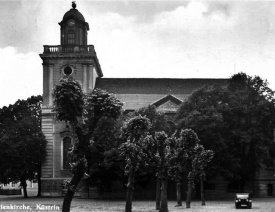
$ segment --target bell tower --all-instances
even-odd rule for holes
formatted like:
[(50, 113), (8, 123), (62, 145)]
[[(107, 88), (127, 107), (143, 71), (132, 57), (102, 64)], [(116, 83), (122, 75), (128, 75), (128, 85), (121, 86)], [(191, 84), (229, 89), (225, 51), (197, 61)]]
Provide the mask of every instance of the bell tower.
[(89, 29), (89, 25), (85, 20), (84, 16), (77, 10), (75, 2), (73, 2), (70, 10), (65, 13), (60, 23), (60, 45), (44, 45), (44, 51), (40, 56), (43, 62), (43, 95), (42, 118), (42, 130), (47, 140), (47, 152), (46, 159), (42, 165), (42, 171), (41, 175), (42, 185), (42, 195), (47, 196), (61, 195), (61, 183), (70, 176), (70, 172), (66, 154), (73, 140), (68, 129), (64, 123), (56, 120), (54, 112), (52, 111), (53, 105), (53, 90), (56, 84), (63, 78), (69, 76), (79, 82), (84, 92), (88, 92), (94, 89), (96, 79), (103, 76), (99, 62), (93, 45), (87, 45), (87, 37)]
[(76, 5), (74, 1), (72, 4), (72, 9), (71, 9), (64, 15), (63, 19), (59, 24), (61, 27), (61, 45), (87, 45), (87, 31), (89, 31), (89, 26), (87, 22), (85, 22), (85, 20), (82, 14), (76, 9)]

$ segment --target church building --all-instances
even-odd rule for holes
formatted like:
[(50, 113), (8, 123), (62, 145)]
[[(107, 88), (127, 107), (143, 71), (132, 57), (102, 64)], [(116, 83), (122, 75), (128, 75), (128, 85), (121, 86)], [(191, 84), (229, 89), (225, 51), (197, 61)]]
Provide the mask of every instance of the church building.
[[(175, 114), (181, 103), (186, 100), (193, 91), (207, 84), (214, 84), (225, 85), (228, 79), (189, 79), (147, 78), (104, 78), (94, 46), (88, 44), (87, 36), (89, 29), (89, 25), (82, 14), (76, 9), (76, 5), (74, 2), (71, 9), (64, 14), (63, 19), (59, 22), (60, 28), (60, 45), (44, 45), (44, 51), (40, 56), (43, 62), (43, 96), (42, 119), (42, 130), (47, 140), (47, 152), (46, 159), (42, 165), (42, 196), (60, 196), (62, 191), (61, 186), (64, 180), (70, 178), (71, 174), (66, 154), (73, 141), (70, 132), (64, 123), (56, 120), (53, 110), (53, 98), (52, 93), (55, 85), (64, 77), (71, 76), (80, 83), (84, 92), (89, 92), (96, 88), (100, 88), (114, 94), (123, 104), (123, 109), (127, 111), (131, 111), (151, 105), (155, 105), (158, 111), (171, 115)], [(273, 190), (274, 180), (270, 178), (270, 174), (262, 176), (259, 180), (259, 194), (262, 196), (273, 195)], [(226, 190), (224, 183), (220, 185), (215, 185), (212, 189)], [(266, 192), (269, 188), (269, 193)]]

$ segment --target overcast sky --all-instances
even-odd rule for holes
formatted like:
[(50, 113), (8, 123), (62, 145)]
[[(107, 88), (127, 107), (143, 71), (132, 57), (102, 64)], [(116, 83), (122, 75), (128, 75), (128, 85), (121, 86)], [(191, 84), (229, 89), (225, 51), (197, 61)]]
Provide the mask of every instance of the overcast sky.
[[(275, 90), (275, 1), (180, 1), (113, 1), (77, 0), (77, 8), (84, 16), (90, 27), (88, 34), (88, 43), (94, 45), (105, 77), (152, 78), (227, 78), (234, 74), (241, 71), (251, 75), (258, 75), (270, 82), (270, 87)], [(0, 0), (0, 107), (13, 103), (18, 99), (26, 98), (32, 95), (42, 94), (42, 61), (38, 54), (43, 52), (43, 45), (60, 45), (60, 28), (58, 24), (62, 19), (63, 15), (71, 8), (71, 0)]]

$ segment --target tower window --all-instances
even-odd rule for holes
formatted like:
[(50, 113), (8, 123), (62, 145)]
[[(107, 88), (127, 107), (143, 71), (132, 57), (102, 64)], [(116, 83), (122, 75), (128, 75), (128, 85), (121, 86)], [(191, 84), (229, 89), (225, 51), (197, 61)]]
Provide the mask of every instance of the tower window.
[(75, 44), (75, 32), (73, 30), (69, 30), (68, 32), (67, 39), (67, 43), (73, 45), (71, 44)]
[(63, 164), (63, 169), (70, 169), (70, 167), (68, 153), (71, 147), (71, 138), (69, 137), (65, 137), (63, 140), (63, 162), (62, 166)]
[(83, 29), (79, 29), (81, 30), (79, 31), (80, 33), (80, 37), (79, 35), (80, 39), (80, 44), (83, 45), (84, 45), (83, 38)]
[(64, 71), (63, 71), (66, 76), (68, 76), (72, 74), (72, 68), (68, 66), (64, 68)]

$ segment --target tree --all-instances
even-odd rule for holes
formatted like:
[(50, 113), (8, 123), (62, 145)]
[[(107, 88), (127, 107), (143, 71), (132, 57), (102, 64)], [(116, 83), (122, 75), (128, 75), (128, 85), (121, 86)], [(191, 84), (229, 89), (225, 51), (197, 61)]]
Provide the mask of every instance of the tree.
[(274, 92), (268, 87), (268, 83), (257, 76), (251, 77), (243, 73), (239, 73), (231, 77), (228, 86), (228, 91), (230, 99), (228, 103), (228, 109), (223, 111), (223, 116), (229, 130), (228, 137), (231, 142), (228, 146), (232, 148), (231, 152), (237, 160), (238, 165), (234, 171), (235, 179), (237, 179), (239, 191), (244, 191), (247, 183), (246, 182), (252, 183), (254, 181), (256, 173), (260, 170), (262, 166), (273, 167), (273, 160), (274, 156), (271, 151), (273, 147), (273, 132), (275, 124)]
[(163, 132), (158, 132), (155, 134), (155, 138), (154, 140), (156, 143), (157, 152), (158, 166), (159, 167), (158, 176), (161, 182), (161, 195), (160, 212), (168, 212), (167, 193), (167, 185), (168, 175), (169, 159), (170, 155), (169, 146), (169, 142), (166, 133), (162, 131)]
[(169, 166), (168, 173), (172, 180), (176, 181), (176, 189), (177, 205), (175, 206), (182, 206), (181, 188), (183, 179), (184, 177), (184, 173), (186, 157), (187, 157), (185, 151), (182, 140), (176, 137), (176, 132), (175, 134), (171, 136), (169, 144), (171, 153), (170, 156)]
[(120, 146), (121, 156), (125, 159), (126, 163), (125, 168), (125, 173), (128, 177), (127, 188), (126, 201), (125, 212), (132, 212), (132, 201), (134, 190), (134, 181), (136, 172), (144, 161), (146, 155), (144, 153), (144, 141), (147, 134), (150, 128), (150, 120), (145, 117), (139, 116), (135, 116), (126, 122), (123, 128), (123, 135), (127, 141)]
[(64, 198), (62, 210), (64, 212), (70, 211), (70, 205), (76, 189), (79, 183), (86, 172), (88, 167), (87, 160), (89, 156), (89, 148), (94, 131), (96, 128), (99, 121), (105, 117), (111, 117), (115, 119), (120, 115), (122, 106), (121, 102), (107, 92), (96, 88), (93, 92), (84, 95), (78, 82), (70, 78), (63, 78), (54, 90), (54, 109), (57, 119), (65, 122), (69, 124), (74, 135), (74, 145), (71, 152), (72, 168), (72, 172), (73, 176), (67, 186), (67, 192)]
[(207, 149), (211, 149), (215, 150), (215, 154), (214, 159), (207, 172), (213, 176), (220, 174), (229, 180), (237, 179), (238, 187), (238, 191), (244, 191), (246, 182), (253, 182), (256, 174), (262, 165), (272, 165), (272, 153), (274, 148), (272, 143), (273, 135), (275, 111), (274, 106), (274, 93), (268, 86), (267, 82), (258, 77), (250, 77), (243, 73), (239, 73), (230, 78), (227, 85), (221, 87), (215, 86), (208, 86), (195, 91), (181, 107), (178, 112), (176, 118), (179, 128), (192, 128), (197, 132), (203, 145)]
[[(155, 133), (163, 131), (169, 136), (173, 133), (175, 129), (175, 125), (171, 122), (169, 123), (166, 118), (164, 114), (157, 111), (155, 106), (154, 105), (150, 105), (147, 107), (145, 107), (133, 112), (133, 115), (139, 115), (147, 117), (150, 121), (151, 125), (149, 132), (149, 133), (152, 137), (147, 139), (151, 142), (151, 138), (155, 137)], [(150, 155), (150, 160), (148, 163), (150, 168), (144, 171), (148, 173), (147, 174), (152, 176), (152, 174), (156, 175), (156, 210), (160, 210), (161, 196), (161, 181), (159, 173), (158, 160), (154, 156), (157, 152), (157, 150), (156, 145), (152, 144), (154, 145), (149, 145), (146, 151), (147, 151), (147, 155)]]
[(12, 181), (15, 182), (20, 182), (24, 192), (24, 197), (28, 197), (26, 187), (26, 180), (38, 179), (38, 197), (41, 193), (41, 165), (46, 153), (46, 141), (41, 131), (41, 114), (42, 96), (33, 96), (25, 100), (18, 100), (15, 104), (4, 107), (0, 110), (0, 118), (1, 122), (0, 129), (0, 149), (4, 150), (0, 156), (1, 178), (6, 182)]
[(199, 145), (200, 140), (199, 139), (197, 135), (193, 130), (189, 129), (185, 129), (180, 132), (179, 142), (183, 143), (182, 144), (182, 151), (185, 153), (182, 153), (184, 162), (183, 161), (184, 167), (184, 171), (186, 175), (188, 183), (187, 188), (186, 207), (186, 208), (190, 208), (191, 197), (192, 193), (192, 189), (194, 184), (195, 174), (193, 163), (196, 159), (196, 151), (195, 149), (197, 145)]
[[(172, 159), (175, 152), (175, 146), (172, 138), (167, 136), (167, 134), (163, 131), (157, 132), (153, 135), (148, 135), (145, 140), (144, 149), (145, 156), (148, 168), (154, 170), (156, 177), (160, 184), (161, 185), (157, 185), (157, 189), (160, 189), (159, 202), (157, 197), (156, 201), (156, 210), (163, 212), (167, 212), (168, 210), (167, 190), (168, 176), (169, 171), (171, 163), (171, 157)], [(156, 193), (158, 194), (158, 190)]]
[(199, 177), (200, 183), (200, 189), (202, 205), (205, 205), (204, 186), (204, 179), (206, 174), (205, 173), (208, 163), (210, 163), (213, 158), (214, 154), (215, 153), (211, 150), (205, 150), (205, 148), (201, 145), (196, 145), (195, 148), (194, 152), (195, 152), (193, 161), (192, 162), (192, 170), (193, 174), (197, 177)]
[(226, 136), (223, 136), (223, 133), (226, 132), (226, 126), (223, 115), (221, 111), (225, 110), (228, 106), (228, 94), (222, 87), (213, 85), (201, 88), (193, 92), (191, 96), (181, 106), (177, 112), (176, 116), (176, 120), (178, 132), (182, 129), (190, 128), (194, 130), (198, 135), (200, 139), (201, 143), (206, 149), (210, 149), (215, 150), (215, 159), (211, 165), (208, 171), (208, 175), (213, 176), (220, 174), (227, 177), (230, 177), (236, 163), (233, 162), (232, 154), (228, 150)]
[(122, 140), (120, 137), (124, 117), (123, 116), (116, 119), (106, 117), (102, 118), (98, 123), (94, 131), (93, 136), (93, 142), (90, 146), (90, 153), (88, 159), (90, 180), (92, 184), (96, 186), (99, 191), (102, 192), (111, 188), (114, 182), (123, 182), (123, 161), (120, 156), (118, 148), (122, 142)]
[(171, 124), (168, 123), (166, 119), (164, 114), (156, 110), (156, 106), (152, 105), (147, 106), (149, 107), (144, 107), (140, 109), (133, 112), (134, 117), (135, 116), (139, 115), (147, 117), (150, 121), (151, 125), (149, 132), (152, 136), (153, 135), (157, 132), (163, 131), (167, 133), (168, 135), (172, 134), (175, 129), (174, 130), (172, 126), (171, 128)]
[[(207, 165), (213, 158), (213, 151), (209, 150), (205, 150), (203, 146), (199, 144), (199, 140), (196, 134), (193, 130), (190, 129), (180, 130), (180, 133), (175, 133), (170, 139), (170, 150), (171, 154), (169, 168), (169, 174), (176, 183), (177, 197), (177, 206), (182, 206), (181, 193), (181, 185), (184, 178), (188, 178), (187, 202), (186, 200), (187, 207), (190, 207), (191, 196), (193, 185), (194, 187), (195, 179), (199, 176), (204, 176)], [(201, 193), (203, 194), (203, 189)], [(201, 196), (203, 199), (203, 195)]]

